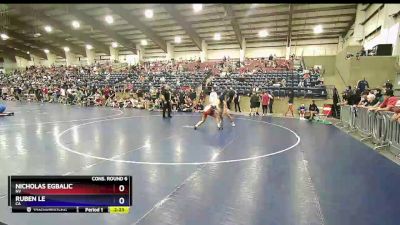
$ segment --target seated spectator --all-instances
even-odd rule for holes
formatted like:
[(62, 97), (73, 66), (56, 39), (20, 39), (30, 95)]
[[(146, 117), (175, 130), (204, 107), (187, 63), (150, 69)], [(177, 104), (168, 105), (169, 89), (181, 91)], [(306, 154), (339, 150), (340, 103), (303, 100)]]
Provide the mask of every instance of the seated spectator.
[(286, 87), (286, 80), (283, 78), (281, 81), (281, 85), (282, 87)]
[(298, 84), (298, 87), (304, 87), (304, 80), (300, 80)]
[(184, 102), (184, 103), (180, 109), (180, 111), (185, 112), (192, 112), (193, 103), (191, 99), (187, 96), (186, 95)]
[(103, 99), (98, 90), (94, 95), (94, 102), (95, 106), (102, 106), (103, 102)]
[(298, 108), (299, 116), (300, 114), (300, 119), (304, 119), (304, 115), (306, 111), (306, 108), (304, 104), (300, 104), (302, 105)]
[(171, 99), (171, 108), (173, 111), (177, 111), (178, 105), (178, 100), (176, 96), (174, 94)]
[(157, 98), (154, 102), (154, 103), (151, 109), (149, 110), (152, 111), (156, 111), (161, 109), (161, 102), (160, 98)]
[(196, 103), (194, 108), (196, 112), (200, 112), (200, 111), (204, 110), (204, 108), (203, 101), (199, 100), (196, 102)]
[(317, 105), (315, 104), (315, 100), (312, 100), (312, 104), (309, 105), (309, 115), (308, 119), (311, 120), (317, 115), (319, 114), (319, 109)]

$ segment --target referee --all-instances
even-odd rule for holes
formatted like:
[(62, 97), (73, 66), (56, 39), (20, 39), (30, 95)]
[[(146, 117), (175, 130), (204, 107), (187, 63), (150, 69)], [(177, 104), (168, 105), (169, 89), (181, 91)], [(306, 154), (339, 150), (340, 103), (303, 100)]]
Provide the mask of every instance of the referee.
[(167, 109), (168, 111), (168, 117), (171, 118), (171, 93), (168, 86), (164, 86), (162, 90), (162, 94), (161, 98), (163, 103), (163, 118), (165, 118), (165, 113)]

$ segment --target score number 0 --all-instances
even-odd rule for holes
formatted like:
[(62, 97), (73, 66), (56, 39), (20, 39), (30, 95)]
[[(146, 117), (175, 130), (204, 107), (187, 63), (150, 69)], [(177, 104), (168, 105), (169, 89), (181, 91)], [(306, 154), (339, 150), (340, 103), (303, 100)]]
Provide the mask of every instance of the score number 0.
[[(124, 192), (125, 190), (125, 186), (123, 185), (119, 185), (119, 189), (118, 187), (119, 192)], [(119, 204), (123, 205), (125, 203), (125, 199), (122, 197), (118, 199), (119, 203)]]

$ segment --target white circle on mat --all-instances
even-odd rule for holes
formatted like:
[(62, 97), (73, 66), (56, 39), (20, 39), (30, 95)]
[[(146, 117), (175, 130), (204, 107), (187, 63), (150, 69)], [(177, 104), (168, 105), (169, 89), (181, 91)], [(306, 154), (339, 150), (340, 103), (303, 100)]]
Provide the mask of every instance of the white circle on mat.
[[(276, 124), (264, 121), (241, 118), (235, 118), (241, 120), (245, 120), (253, 122), (268, 124), (274, 126), (287, 130), (295, 136), (297, 140), (294, 144), (286, 148), (270, 153), (262, 155), (244, 158), (228, 160), (213, 161), (191, 162), (155, 162), (135, 161), (116, 159), (113, 157), (108, 158), (99, 156), (95, 156), (80, 152), (72, 149), (64, 145), (60, 140), (62, 136), (69, 132), (73, 129), (83, 126), (91, 124), (98, 123), (105, 121), (125, 119), (131, 118), (150, 117), (157, 117), (160, 115), (151, 115), (149, 116), (134, 116), (113, 118), (98, 120), (76, 125), (69, 128), (57, 134), (56, 138), (56, 142), (60, 147), (69, 152), (80, 155), (86, 157), (102, 160), (124, 163), (136, 164), (151, 165), (194, 165), (217, 164), (230, 163), (247, 161), (259, 159), (264, 158), (282, 153), (294, 148), (300, 143), (301, 139), (297, 133), (290, 129), (281, 125)], [(175, 117), (181, 116), (182, 117), (192, 117), (195, 115), (176, 115)]]

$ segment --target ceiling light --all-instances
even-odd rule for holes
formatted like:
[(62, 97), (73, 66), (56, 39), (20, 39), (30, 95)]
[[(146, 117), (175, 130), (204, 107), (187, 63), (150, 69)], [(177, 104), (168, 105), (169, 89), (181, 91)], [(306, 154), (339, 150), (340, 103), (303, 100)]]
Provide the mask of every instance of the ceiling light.
[(260, 30), (258, 34), (260, 38), (261, 37), (265, 37), (268, 36), (268, 31), (266, 30)]
[(105, 20), (108, 24), (112, 24), (114, 21), (113, 17), (111, 15), (107, 15), (105, 18)]
[(44, 49), (44, 51), (47, 55), (50, 51), (48, 49)]
[(27, 52), (28, 56), (30, 53), (28, 50)]
[(202, 4), (193, 4), (193, 8), (194, 12), (198, 12), (202, 10), (203, 7)]
[(112, 42), (112, 46), (113, 48), (117, 48), (118, 47), (118, 43), (116, 42)]
[(179, 36), (177, 36), (173, 39), (175, 39), (175, 43), (181, 43), (181, 37)]
[(314, 33), (317, 34), (322, 33), (323, 32), (323, 28), (322, 25), (318, 25), (314, 27)]
[(153, 10), (151, 9), (146, 9), (144, 13), (146, 18), (152, 18), (153, 16)]
[(141, 45), (147, 45), (147, 43), (148, 45), (147, 40), (143, 40), (145, 39), (141, 40)]
[(7, 34), (3, 33), (1, 33), (0, 36), (2, 39), (2, 40), (6, 40), (10, 38), (9, 37)]
[(86, 47), (86, 49), (90, 50), (93, 49), (93, 46), (89, 44), (87, 44)]
[(221, 36), (220, 33), (215, 33), (214, 38), (214, 40), (221, 40)]
[(39, 33), (35, 33), (33, 36), (36, 38), (41, 36), (41, 34)]
[(64, 47), (64, 51), (67, 52), (71, 51), (70, 50), (69, 47)]
[(80, 28), (80, 23), (78, 21), (74, 20), (73, 22), (72, 20), (72, 26), (76, 29)]
[(47, 25), (47, 26), (44, 27), (45, 31), (49, 33), (52, 32), (52, 27)]

